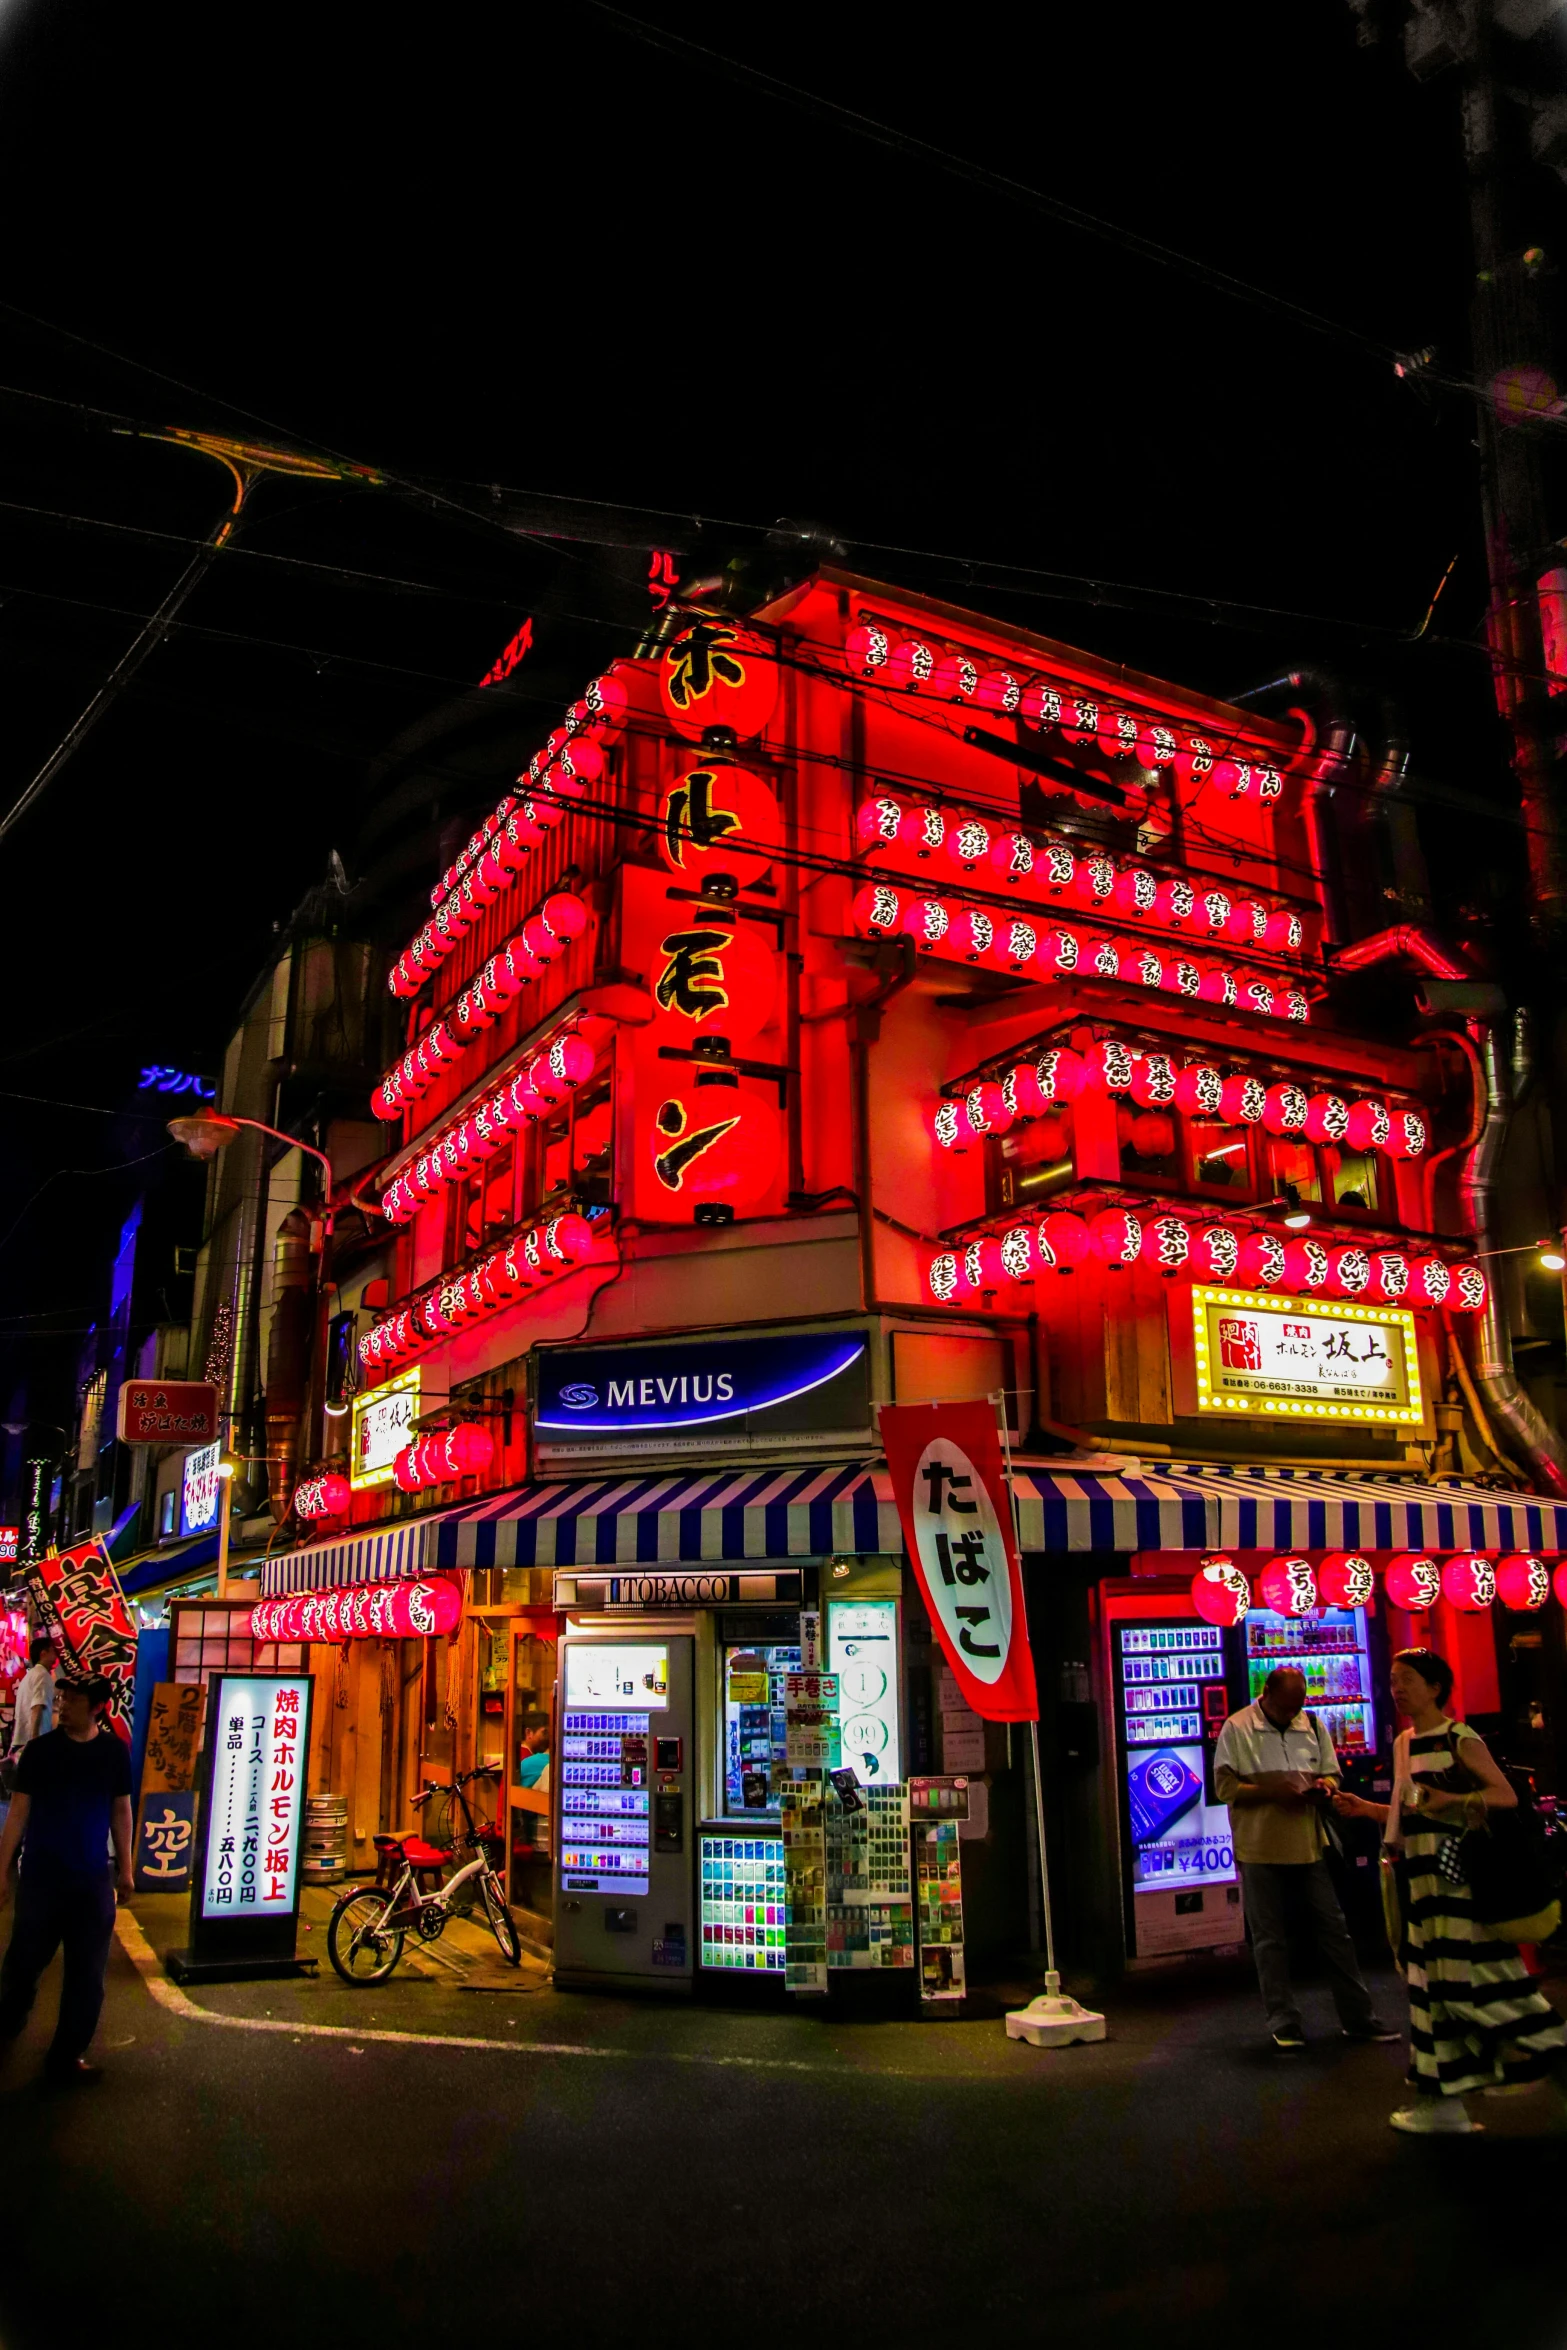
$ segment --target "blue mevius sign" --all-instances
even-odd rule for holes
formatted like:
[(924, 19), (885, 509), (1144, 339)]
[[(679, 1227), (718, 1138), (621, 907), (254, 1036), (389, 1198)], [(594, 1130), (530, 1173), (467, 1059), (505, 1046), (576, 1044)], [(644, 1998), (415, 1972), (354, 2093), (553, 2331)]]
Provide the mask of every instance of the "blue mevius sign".
[(711, 1339), (625, 1349), (595, 1347), (540, 1351), (535, 1427), (553, 1442), (673, 1432), (764, 1434), (769, 1431), (861, 1428), (869, 1423), (867, 1339), (862, 1330)]

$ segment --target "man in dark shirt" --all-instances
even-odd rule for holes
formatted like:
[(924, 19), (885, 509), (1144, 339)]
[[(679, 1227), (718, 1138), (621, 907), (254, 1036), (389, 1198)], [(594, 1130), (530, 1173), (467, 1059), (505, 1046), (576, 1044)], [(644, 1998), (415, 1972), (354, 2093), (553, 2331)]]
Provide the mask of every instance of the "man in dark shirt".
[(132, 1891), (130, 1768), (127, 1746), (102, 1722), (112, 1685), (99, 1678), (58, 1685), (58, 1728), (28, 1743), (17, 1763), (17, 1787), (0, 1840), (0, 1909), (12, 1898), (12, 1865), (20, 1845), (21, 1865), (12, 1935), (0, 1972), (0, 2050), (21, 2033), (44, 1969), (63, 1943), (64, 1967), (57, 2030), (46, 2060), (47, 2077), (66, 2083), (94, 2080), (101, 2069), (84, 2061), (102, 2009), (106, 1966), (116, 1905)]

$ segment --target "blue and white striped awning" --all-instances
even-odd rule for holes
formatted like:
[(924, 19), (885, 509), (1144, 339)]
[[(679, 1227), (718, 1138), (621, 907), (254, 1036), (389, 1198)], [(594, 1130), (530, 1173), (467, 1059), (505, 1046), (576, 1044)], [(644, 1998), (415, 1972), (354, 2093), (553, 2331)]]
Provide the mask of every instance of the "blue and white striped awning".
[[(262, 1571), (266, 1596), (466, 1567), (584, 1568), (901, 1553), (902, 1537), (887, 1471), (860, 1464), (543, 1481), (463, 1507), (309, 1546), (269, 1561)], [(1567, 1551), (1567, 1503), (1473, 1487), (1457, 1481), (1335, 1471), (1100, 1461), (1096, 1464), (1019, 1462), (1013, 1476), (1024, 1552), (1263, 1550)]]

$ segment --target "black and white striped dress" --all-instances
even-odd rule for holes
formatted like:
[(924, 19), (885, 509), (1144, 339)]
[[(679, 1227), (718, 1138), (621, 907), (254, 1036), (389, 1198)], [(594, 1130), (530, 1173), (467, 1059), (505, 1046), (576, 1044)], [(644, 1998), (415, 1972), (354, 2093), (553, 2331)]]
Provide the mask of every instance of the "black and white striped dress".
[[(1402, 1883), (1413, 2060), (1411, 2077), (1420, 2094), (1455, 2096), (1501, 2084), (1521, 2086), (1554, 2070), (1567, 2047), (1567, 2027), (1547, 2000), (1532, 1987), (1516, 1944), (1492, 1939), (1473, 1911), (1469, 1885), (1443, 1872), (1439, 1859), (1467, 1825), (1461, 1814), (1404, 1813), (1396, 1803), (1388, 1827), (1389, 1842), (1401, 1843), (1407, 1866)], [(1441, 1730), (1409, 1738), (1406, 1767), (1410, 1780), (1440, 1779), (1477, 1735), (1466, 1723), (1447, 1722)]]

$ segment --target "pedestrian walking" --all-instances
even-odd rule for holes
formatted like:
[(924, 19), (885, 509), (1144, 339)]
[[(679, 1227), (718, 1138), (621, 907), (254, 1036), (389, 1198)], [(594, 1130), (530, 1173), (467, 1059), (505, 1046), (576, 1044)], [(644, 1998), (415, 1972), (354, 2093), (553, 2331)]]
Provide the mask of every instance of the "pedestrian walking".
[(1257, 1702), (1229, 1716), (1220, 1732), (1215, 1755), (1215, 1795), (1230, 1807), (1233, 1844), (1242, 1877), (1244, 1907), (1269, 2031), (1275, 2051), (1290, 2056), (1305, 2048), (1300, 2010), (1289, 1978), (1288, 1915), (1297, 1899), (1327, 1973), (1344, 2038), (1364, 2042), (1390, 2042), (1399, 2036), (1379, 2021), (1358, 1967), (1350, 1936), (1324, 1857), (1328, 1843), (1324, 1814), (1340, 1779), (1332, 1743), (1316, 1719), (1304, 1711), (1305, 1679), (1296, 1667), (1278, 1667), (1269, 1673)]
[(17, 1787), (0, 1840), (0, 1909), (12, 1900), (12, 1867), (20, 1847), (21, 1862), (11, 1939), (0, 1967), (0, 2049), (20, 2035), (45, 1968), (63, 1944), (64, 1959), (58, 2023), (45, 2065), (47, 2077), (60, 2082), (94, 2081), (101, 2070), (84, 2059), (100, 2018), (116, 1902), (132, 1892), (129, 1750), (102, 1720), (114, 1692), (106, 1678), (63, 1684), (58, 1692), (59, 1727), (28, 1743), (17, 1761)]
[(55, 1697), (54, 1672), (58, 1663), (58, 1651), (53, 1641), (46, 1635), (34, 1638), (30, 1644), (28, 1669), (17, 1683), (13, 1727), (9, 1753), (13, 1759), (27, 1743), (51, 1730)]
[(1335, 1807), (1344, 1815), (1379, 1820), (1399, 1883), (1404, 1965), (1409, 1993), (1414, 2102), (1390, 2115), (1391, 2126), (1411, 2134), (1463, 2134), (1476, 2129), (1463, 2101), (1473, 2091), (1532, 2086), (1547, 2079), (1567, 2101), (1567, 2029), (1551, 2004), (1533, 1988), (1516, 1944), (1496, 1939), (1474, 1912), (1473, 1897), (1459, 1862), (1459, 1839), (1489, 1811), (1516, 1808), (1517, 1795), (1477, 1732), (1447, 1712), (1454, 1679), (1450, 1666), (1431, 1650), (1407, 1649), (1395, 1655), (1389, 1679), (1394, 1705), (1412, 1724), (1395, 1742), (1393, 1791), (1388, 1805), (1340, 1792)]

